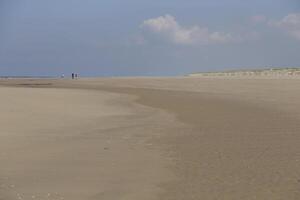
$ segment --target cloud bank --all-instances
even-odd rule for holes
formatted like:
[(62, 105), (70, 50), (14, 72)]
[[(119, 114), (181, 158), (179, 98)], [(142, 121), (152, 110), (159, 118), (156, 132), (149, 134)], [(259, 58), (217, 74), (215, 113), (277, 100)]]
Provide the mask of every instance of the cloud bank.
[(198, 45), (217, 44), (221, 44), (235, 42), (240, 41), (242, 38), (239, 36), (234, 36), (230, 33), (216, 32), (211, 32), (208, 28), (204, 27), (195, 26), (191, 27), (184, 27), (179, 24), (173, 16), (168, 15), (158, 17), (146, 20), (142, 23), (141, 28), (151, 33), (156, 35), (169, 42), (174, 44), (189, 45)]
[(278, 21), (270, 21), (269, 24), (271, 26), (279, 28), (284, 31), (288, 33), (291, 36), (298, 40), (300, 40), (300, 13), (293, 13), (286, 16), (280, 20)]
[[(168, 42), (168, 43), (180, 45), (199, 45), (222, 44), (237, 43), (247, 41), (256, 40), (261, 38), (261, 33), (256, 31), (257, 27), (258, 26), (252, 27), (255, 30), (249, 30), (245, 33), (229, 33), (218, 31), (212, 31), (205, 27), (201, 27), (197, 25), (189, 27), (185, 27), (178, 23), (175, 17), (167, 14), (167, 15), (162, 16), (145, 20), (140, 26), (144, 32), (148, 37), (150, 34), (150, 38), (143, 38), (143, 43), (144, 43), (153, 36), (160, 41)], [(279, 20), (274, 20), (270, 19), (264, 15), (255, 15), (250, 18), (251, 22), (256, 25), (260, 24), (260, 29), (262, 26), (269, 27), (274, 27), (285, 32), (290, 36), (300, 41), (300, 13), (291, 13)]]

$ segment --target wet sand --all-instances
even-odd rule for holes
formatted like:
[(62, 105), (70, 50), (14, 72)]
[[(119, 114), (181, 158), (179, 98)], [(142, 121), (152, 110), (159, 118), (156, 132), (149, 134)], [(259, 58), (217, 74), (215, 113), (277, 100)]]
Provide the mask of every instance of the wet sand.
[(300, 175), (300, 79), (217, 79), (183, 78), (118, 78), (112, 79), (53, 80), (1, 80), (1, 95), (6, 96), (0, 100), (1, 146), (0, 199), (18, 199), (19, 194), (24, 199), (38, 198), (43, 199), (60, 199), (189, 199), (299, 199)]

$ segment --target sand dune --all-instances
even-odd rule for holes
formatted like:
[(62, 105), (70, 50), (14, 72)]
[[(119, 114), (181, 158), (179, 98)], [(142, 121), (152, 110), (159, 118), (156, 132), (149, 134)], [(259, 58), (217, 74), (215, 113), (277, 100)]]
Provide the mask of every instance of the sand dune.
[(300, 169), (300, 91), (300, 79), (208, 79), (185, 77), (187, 78), (134, 78), (59, 80), (46, 79), (42, 80), (1, 80), (0, 121), (0, 163), (0, 199), (88, 199), (170, 199), (174, 200), (191, 199), (299, 199)]

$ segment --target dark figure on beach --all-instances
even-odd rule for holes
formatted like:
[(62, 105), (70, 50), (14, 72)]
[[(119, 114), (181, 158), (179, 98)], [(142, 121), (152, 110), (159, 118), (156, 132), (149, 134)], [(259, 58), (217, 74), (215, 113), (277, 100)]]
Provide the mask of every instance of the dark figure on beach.
[(74, 73), (72, 73), (72, 79), (74, 79)]
[(75, 77), (76, 78), (78, 78), (78, 74), (76, 72)]

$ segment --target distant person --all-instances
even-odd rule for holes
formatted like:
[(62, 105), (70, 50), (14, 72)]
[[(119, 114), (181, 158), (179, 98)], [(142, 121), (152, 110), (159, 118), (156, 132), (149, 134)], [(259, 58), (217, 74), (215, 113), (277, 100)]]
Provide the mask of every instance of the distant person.
[(78, 74), (76, 72), (75, 76), (76, 80), (78, 78)]
[(72, 79), (74, 79), (74, 73), (72, 73)]

